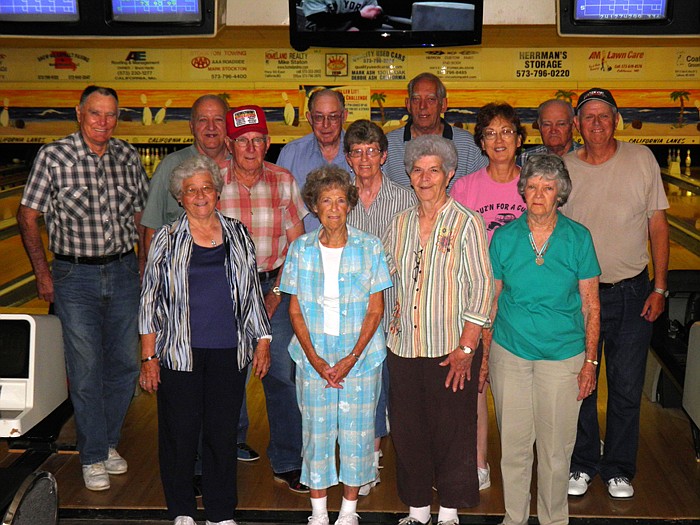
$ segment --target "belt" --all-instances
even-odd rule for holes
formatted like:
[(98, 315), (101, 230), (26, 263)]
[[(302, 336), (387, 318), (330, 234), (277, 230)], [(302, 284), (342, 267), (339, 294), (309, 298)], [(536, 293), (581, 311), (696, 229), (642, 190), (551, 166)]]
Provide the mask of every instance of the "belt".
[(134, 253), (133, 249), (120, 254), (106, 255), (107, 256), (90, 257), (74, 256), (59, 254), (54, 254), (54, 259), (69, 262), (76, 264), (95, 265), (103, 265), (120, 260)]
[(648, 271), (646, 267), (638, 275), (612, 283), (599, 283), (599, 289), (609, 289), (624, 283), (635, 281), (644, 276), (648, 276)]
[(258, 272), (258, 276), (260, 281), (262, 282), (270, 280), (276, 278), (279, 273), (280, 269), (280, 267), (277, 268), (269, 271), (263, 272)]

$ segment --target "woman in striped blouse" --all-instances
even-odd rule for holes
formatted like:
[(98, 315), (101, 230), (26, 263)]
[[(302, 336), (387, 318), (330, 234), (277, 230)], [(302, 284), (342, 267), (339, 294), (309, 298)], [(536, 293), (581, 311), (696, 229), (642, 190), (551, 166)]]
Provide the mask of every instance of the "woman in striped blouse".
[(400, 521), (400, 525), (420, 525), (430, 523), (430, 505), (433, 498), (432, 485), (436, 488), (440, 505), (437, 523), (445, 525), (458, 524), (457, 508), (479, 505), (476, 459), (476, 413), (477, 391), (485, 382), (487, 367), (482, 365), (482, 353), (479, 341), (481, 329), (488, 321), (493, 292), (493, 281), (484, 222), (480, 215), (464, 207), (447, 195), (447, 187), (456, 170), (457, 152), (452, 141), (433, 135), (424, 135), (407, 142), (404, 162), (419, 203), (396, 215), (383, 238), (389, 269), (396, 277), (397, 298), (389, 328), (388, 347), (390, 425), (396, 451), (399, 497), (410, 507), (409, 516)]
[(261, 379), (269, 369), (270, 327), (257, 274), (254, 245), (245, 227), (238, 220), (222, 216), (215, 208), (223, 183), (218, 166), (206, 156), (195, 156), (182, 163), (171, 174), (170, 191), (186, 212), (171, 224), (163, 226), (153, 237), (143, 280), (139, 321), (142, 348), (141, 387), (148, 392), (158, 391), (159, 452), (161, 476), (168, 512), (176, 525), (193, 525), (197, 507), (192, 479), (200, 430), (203, 439), (202, 493), (209, 525), (236, 525), (233, 519), (237, 501), (236, 471), (238, 418), (244, 393), (248, 365), (252, 363), (254, 374)]

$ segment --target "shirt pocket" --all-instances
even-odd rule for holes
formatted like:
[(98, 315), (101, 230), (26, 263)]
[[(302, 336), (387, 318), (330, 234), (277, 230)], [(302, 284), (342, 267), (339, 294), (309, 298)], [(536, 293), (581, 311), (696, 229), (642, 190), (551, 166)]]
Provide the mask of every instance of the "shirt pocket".
[(134, 204), (137, 194), (135, 189), (119, 185), (117, 186), (118, 204), (118, 208), (119, 216), (125, 218), (130, 218), (134, 213)]
[(56, 211), (62, 222), (72, 222), (85, 220), (89, 214), (89, 195), (87, 186), (71, 186), (60, 188), (57, 195), (56, 202)]

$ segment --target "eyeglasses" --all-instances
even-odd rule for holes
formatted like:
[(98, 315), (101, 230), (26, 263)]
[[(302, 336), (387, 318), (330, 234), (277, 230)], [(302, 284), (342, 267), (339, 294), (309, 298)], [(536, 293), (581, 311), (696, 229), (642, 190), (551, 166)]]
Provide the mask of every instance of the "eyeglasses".
[(209, 195), (213, 194), (216, 190), (213, 186), (206, 186), (206, 185), (199, 188), (193, 186), (183, 189), (182, 194), (188, 197), (194, 197), (200, 194), (205, 195)]
[(370, 158), (374, 158), (382, 154), (382, 150), (374, 147), (370, 147), (365, 149), (359, 148), (353, 149), (348, 152), (348, 156), (352, 158), (362, 158), (363, 154)]
[(508, 128), (503, 128), (500, 132), (495, 130), (489, 129), (483, 131), (483, 139), (487, 141), (491, 141), (495, 140), (499, 135), (503, 140), (515, 138), (516, 130)]
[(421, 247), (420, 249), (414, 252), (415, 258), (415, 265), (413, 269), (412, 277), (415, 283), (418, 281), (418, 277), (420, 273), (420, 266), (422, 258), (423, 249)]
[(326, 115), (318, 113), (313, 113), (315, 114), (311, 114), (311, 120), (316, 124), (321, 124), (326, 121), (331, 124), (336, 124), (341, 121), (342, 115), (340, 114), (330, 114)]
[(238, 148), (247, 148), (249, 144), (253, 143), (252, 144), (254, 148), (259, 148), (263, 146), (263, 145), (267, 143), (267, 137), (263, 136), (264, 137), (255, 137), (251, 139), (244, 137), (239, 137), (232, 140)]

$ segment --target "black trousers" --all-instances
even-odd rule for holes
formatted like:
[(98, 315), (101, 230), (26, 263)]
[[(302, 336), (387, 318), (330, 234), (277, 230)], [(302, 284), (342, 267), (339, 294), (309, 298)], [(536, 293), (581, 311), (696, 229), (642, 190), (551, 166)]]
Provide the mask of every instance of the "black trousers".
[(193, 483), (193, 473), (197, 452), (199, 435), (201, 430), (203, 443), (202, 458), (202, 493), (207, 519), (215, 522), (233, 519), (237, 503), (237, 427), (246, 381), (246, 369), (238, 370), (236, 348), (226, 349), (193, 349), (193, 372), (175, 371), (161, 368), (161, 381), (158, 391), (159, 456), (162, 483), (170, 520), (180, 516), (196, 516), (197, 506)]
[(471, 369), (471, 381), (465, 381), (465, 389), (454, 392), (444, 386), (449, 367), (438, 366), (446, 358), (401, 358), (389, 351), (387, 355), (390, 381), (389, 396), (389, 414), (391, 434), (396, 452), (398, 494), (403, 503), (410, 506), (419, 507), (430, 505), (433, 499), (432, 485), (436, 487), (440, 506), (452, 508), (472, 507), (479, 504), (479, 499), (476, 457), (476, 436), (478, 377), (482, 355), (481, 344), (475, 353)]

